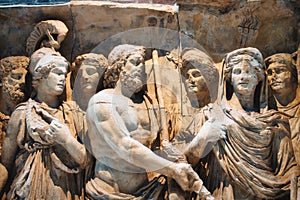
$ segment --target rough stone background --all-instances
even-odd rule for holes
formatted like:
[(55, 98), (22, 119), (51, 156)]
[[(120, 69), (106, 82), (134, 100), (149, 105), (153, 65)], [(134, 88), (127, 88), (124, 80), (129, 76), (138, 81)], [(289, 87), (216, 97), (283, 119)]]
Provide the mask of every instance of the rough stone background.
[[(180, 29), (183, 47), (191, 45), (203, 47), (213, 58), (216, 62), (220, 61), (227, 52), (241, 47), (252, 46), (261, 50), (264, 56), (268, 56), (274, 53), (283, 52), (290, 53), (296, 51), (300, 40), (300, 1), (294, 0), (213, 0), (177, 0), (176, 2), (179, 7), (178, 19), (175, 13), (174, 1), (152, 0), (123, 0), (101, 1), (75, 1), (54, 5), (46, 5), (46, 0), (34, 0), (26, 2), (43, 2), (42, 5), (8, 5), (0, 7), (0, 58), (13, 55), (27, 55), (25, 50), (27, 38), (35, 25), (42, 20), (55, 19), (63, 21), (69, 29), (69, 33), (60, 50), (71, 62), (77, 55), (95, 50), (105, 54), (110, 50), (113, 45), (130, 41), (123, 38), (129, 37), (121, 34), (125, 32), (138, 41), (149, 40), (153, 32), (149, 31), (143, 34), (139, 32), (131, 31), (139, 28), (154, 27), (166, 28), (166, 32), (158, 32), (156, 36), (157, 42), (168, 43), (178, 44), (178, 37), (172, 34)], [(168, 38), (169, 30), (174, 30)], [(99, 43), (106, 44), (99, 47)], [(188, 40), (193, 43), (184, 43)]]

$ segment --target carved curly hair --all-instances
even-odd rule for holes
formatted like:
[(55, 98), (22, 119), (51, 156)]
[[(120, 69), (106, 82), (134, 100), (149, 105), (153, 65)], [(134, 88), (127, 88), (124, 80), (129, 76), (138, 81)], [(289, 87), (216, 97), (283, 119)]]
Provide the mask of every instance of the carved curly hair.
[(2, 83), (3, 79), (3, 78), (8, 76), (12, 70), (14, 70), (18, 68), (23, 68), (27, 70), (29, 65), (29, 58), (25, 56), (9, 56), (11, 57), (6, 57), (0, 60), (0, 83)]
[(127, 59), (130, 55), (139, 54), (145, 57), (146, 53), (146, 51), (145, 47), (141, 46), (132, 45), (126, 44), (122, 44), (124, 45), (119, 45), (114, 48), (110, 53), (108, 57), (109, 66), (104, 75), (104, 77), (103, 84), (104, 88), (114, 88), (119, 78), (120, 73), (125, 65), (127, 61)]
[(91, 65), (96, 67), (98, 72), (101, 76), (104, 74), (108, 67), (108, 62), (107, 58), (104, 55), (100, 54), (92, 53), (88, 53), (86, 54), (85, 54), (77, 56), (71, 66), (71, 87), (73, 88), (76, 78), (78, 72), (82, 64), (84, 64)]
[(35, 89), (38, 86), (39, 82), (40, 79), (45, 78), (47, 77), (52, 68), (54, 68), (58, 62), (61, 62), (66, 64), (67, 70), (68, 70), (70, 65), (68, 61), (62, 56), (54, 55), (46, 55), (42, 57), (36, 65), (32, 72), (32, 85)]

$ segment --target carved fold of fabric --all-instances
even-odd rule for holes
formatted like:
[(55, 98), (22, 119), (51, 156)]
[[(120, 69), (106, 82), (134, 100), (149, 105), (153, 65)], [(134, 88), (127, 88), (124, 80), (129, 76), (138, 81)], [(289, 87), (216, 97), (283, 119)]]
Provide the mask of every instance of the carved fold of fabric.
[(31, 147), (30, 145), (26, 146), (27, 150), (30, 151), (34, 151), (35, 149), (42, 148), (46, 148), (50, 147), (53, 143), (53, 141), (51, 141), (51, 136), (47, 131), (50, 127), (51, 120), (56, 119), (50, 115), (46, 110), (42, 109), (38, 106), (34, 102), (33, 100), (29, 99), (27, 106), (26, 117), (26, 124), (29, 135), (34, 141), (34, 142)]
[(116, 185), (116, 183), (107, 176), (107, 173), (102, 173), (101, 176), (96, 177), (90, 180), (86, 185), (87, 195), (88, 199), (103, 200), (153, 200), (164, 199), (164, 195), (167, 188), (166, 177), (162, 176), (156, 177), (151, 181), (134, 193), (133, 195), (129, 194), (121, 193)]
[(286, 194), (289, 189), (292, 175), (300, 176), (300, 171), (296, 164), (289, 134), (286, 130), (289, 130), (287, 121), (282, 118), (275, 112), (270, 112), (266, 115), (258, 115), (251, 116), (244, 111), (233, 111), (227, 113), (227, 116), (233, 120), (231, 124), (227, 126), (227, 140), (220, 141), (216, 150), (214, 151), (223, 170), (237, 185), (252, 195), (261, 198), (277, 198)]
[[(84, 188), (85, 170), (80, 170), (76, 162), (64, 148), (58, 144), (48, 143), (37, 130), (41, 131), (47, 129), (43, 127), (43, 125), (47, 126), (51, 120), (55, 118), (63, 122), (67, 120), (73, 123), (84, 123), (71, 112), (71, 105), (63, 105), (57, 109), (49, 108), (46, 104), (33, 101), (29, 102), (23, 103), (14, 111), (19, 113), (16, 122), (19, 131), (17, 138), (19, 149), (15, 163), (17, 174), (12, 183), (7, 198), (10, 199), (84, 199)], [(30, 113), (32, 113), (31, 117), (26, 119)], [(70, 130), (75, 130), (75, 127), (70, 127)], [(76, 137), (76, 133), (72, 131), (73, 136)], [(65, 110), (69, 110), (70, 112), (66, 114)], [(36, 122), (39, 120), (38, 124), (32, 122)], [(30, 125), (27, 123), (33, 123)], [(80, 125), (78, 125), (79, 130)]]

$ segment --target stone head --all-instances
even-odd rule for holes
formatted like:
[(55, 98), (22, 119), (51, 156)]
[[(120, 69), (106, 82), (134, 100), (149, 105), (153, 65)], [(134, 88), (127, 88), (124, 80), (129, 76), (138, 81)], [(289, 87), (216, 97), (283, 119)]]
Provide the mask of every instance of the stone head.
[(104, 75), (104, 81), (103, 83), (105, 88), (114, 88), (116, 84), (120, 77), (128, 80), (128, 79), (132, 75), (143, 76), (140, 78), (144, 78), (145, 74), (144, 62), (146, 51), (144, 47), (140, 46), (130, 45), (126, 44), (124, 45), (120, 45), (115, 47), (110, 53), (108, 57), (109, 66), (107, 70)]
[(102, 82), (104, 73), (108, 67), (108, 61), (102, 54), (88, 53), (76, 57), (75, 61), (72, 63), (72, 67), (71, 69), (72, 73), (71, 78), (71, 85), (73, 89), (75, 84), (76, 86), (76, 90), (84, 90), (87, 92), (91, 92), (95, 93), (102, 89), (103, 87)]
[(275, 92), (280, 92), (278, 93), (286, 92), (286, 94), (288, 94), (290, 89), (294, 89), (297, 87), (298, 83), (298, 77), (296, 65), (296, 60), (293, 56), (292, 54), (284, 53), (280, 53), (267, 57), (265, 60), (265, 65), (266, 63), (268, 81), (270, 88)]
[(263, 57), (259, 50), (251, 47), (246, 47), (248, 48), (243, 48), (235, 50), (227, 54), (224, 61), (224, 79), (232, 85), (234, 90), (242, 93), (245, 92), (253, 92), (257, 89), (258, 85), (260, 85), (264, 82), (265, 78), (265, 71), (264, 66)]
[[(62, 83), (55, 83), (54, 81), (54, 84), (62, 84), (58, 87), (62, 87), (60, 86), (63, 85), (63, 89), (64, 89), (66, 77), (66, 74), (69, 69), (69, 63), (64, 57), (57, 55), (45, 55), (38, 61), (36, 65), (31, 67), (30, 71), (32, 74), (32, 84), (33, 88), (37, 91), (37, 90), (40, 86), (40, 82), (44, 79), (48, 79), (50, 77), (48, 77), (53, 68), (58, 68), (62, 69), (61, 72), (54, 72), (59, 74), (60, 76), (63, 75), (62, 80), (63, 78)], [(56, 85), (50, 85), (49, 83), (48, 87), (53, 86), (53, 87)]]
[(182, 64), (181, 73), (183, 77), (185, 84), (186, 89), (190, 99), (193, 94), (198, 99), (199, 103), (206, 104), (216, 99), (217, 93), (218, 84), (219, 76), (218, 71), (214, 64), (213, 60), (204, 52), (198, 49), (192, 48), (185, 48), (182, 53)]
[(12, 57), (7, 57), (0, 60), (0, 83), (2, 95), (2, 99), (1, 100), (7, 101), (11, 101), (12, 103), (17, 104), (21, 102), (26, 100), (30, 93), (29, 81), (30, 81), (28, 74), (29, 58), (28, 58), (24, 56), (10, 56)]

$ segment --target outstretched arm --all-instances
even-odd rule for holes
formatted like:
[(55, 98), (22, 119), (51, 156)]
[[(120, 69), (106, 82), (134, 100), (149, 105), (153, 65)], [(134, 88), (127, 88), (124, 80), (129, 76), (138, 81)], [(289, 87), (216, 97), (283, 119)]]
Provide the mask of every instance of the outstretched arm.
[(174, 163), (158, 156), (138, 141), (130, 137), (130, 133), (127, 128), (119, 112), (119, 106), (118, 108), (109, 103), (91, 103), (91, 100), (87, 113), (88, 127), (100, 134), (110, 148), (114, 150), (117, 155), (121, 158), (134, 165), (144, 169), (147, 171), (155, 171), (159, 173), (175, 179), (182, 188), (183, 190), (198, 191), (202, 184), (202, 183), (198, 176), (193, 170), (189, 164), (183, 163)]
[(212, 119), (210, 119), (204, 123), (197, 135), (187, 147), (185, 150), (185, 155), (187, 156), (188, 160), (193, 166), (197, 164), (200, 158), (202, 158), (208, 154), (212, 149), (215, 144), (221, 139), (227, 138), (226, 137), (226, 126), (216, 120)]

